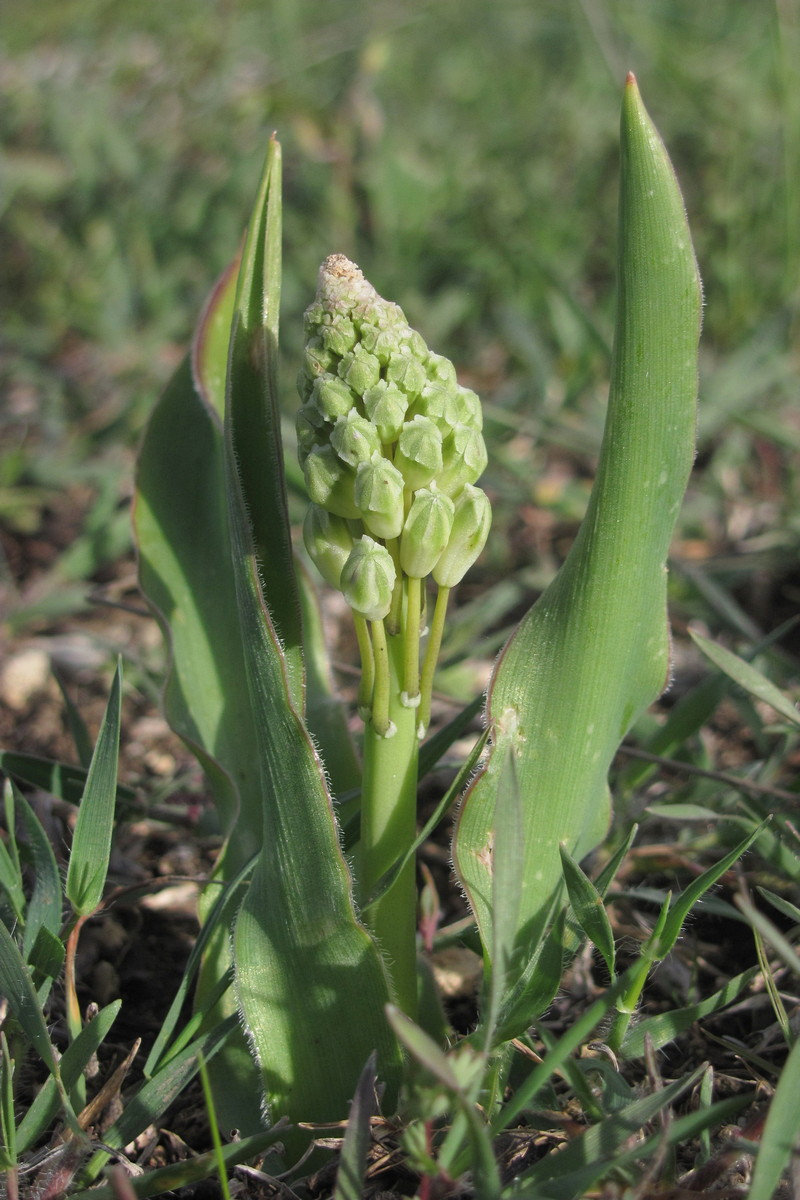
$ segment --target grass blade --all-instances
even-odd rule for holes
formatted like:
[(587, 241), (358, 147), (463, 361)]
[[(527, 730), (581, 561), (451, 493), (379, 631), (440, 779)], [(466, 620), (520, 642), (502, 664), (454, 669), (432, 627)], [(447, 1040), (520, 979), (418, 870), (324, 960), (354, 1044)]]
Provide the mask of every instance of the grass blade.
[(334, 1191), (333, 1200), (363, 1200), (365, 1177), (370, 1137), (370, 1118), (375, 1107), (376, 1057), (373, 1053), (366, 1063), (361, 1075), (352, 1101), (342, 1146)]
[(85, 791), (79, 808), (70, 855), (66, 886), (66, 894), (77, 916), (85, 916), (95, 911), (101, 902), (109, 864), (115, 809), (121, 710), (122, 664), (119, 660), (110, 695), (87, 776)]
[(800, 1040), (797, 1040), (790, 1052), (771, 1102), (754, 1168), (747, 1200), (773, 1200), (782, 1174), (788, 1164), (793, 1152), (797, 1152), (800, 1135), (798, 1125), (797, 1098), (800, 1087)]

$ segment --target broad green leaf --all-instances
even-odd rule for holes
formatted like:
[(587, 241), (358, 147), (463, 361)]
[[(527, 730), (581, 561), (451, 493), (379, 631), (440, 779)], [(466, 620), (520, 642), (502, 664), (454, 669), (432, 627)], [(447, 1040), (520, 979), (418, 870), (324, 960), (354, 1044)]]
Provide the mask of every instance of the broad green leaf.
[(766, 703), (793, 725), (800, 726), (800, 713), (790, 699), (765, 676), (757, 669), (726, 648), (706, 638), (694, 631), (690, 630), (690, 636), (706, 657), (726, 675), (752, 696)]
[(78, 916), (84, 916), (94, 912), (101, 902), (108, 869), (114, 820), (120, 731), (122, 670), (121, 659), (117, 667), (110, 695), (93, 754), (73, 836), (65, 890), (67, 898)]
[(495, 669), (486, 704), (494, 745), (485, 767), (465, 795), (454, 843), (455, 863), (478, 921), (484, 945), (491, 946), (494, 801), (504, 755), (509, 746), (516, 757), (524, 812), (525, 870), (520, 898), (518, 940), (523, 947), (534, 934), (542, 912), (562, 886), (560, 844), (578, 861), (601, 840), (609, 820), (608, 770), (619, 743), (639, 713), (658, 696), (667, 681), (666, 557), (693, 458), (700, 302), (699, 281), (682, 200), (668, 157), (630, 76), (623, 103), (618, 300), (610, 398), (598, 473), (586, 516), (565, 565), (509, 641)]
[(351, 876), (343, 855), (325, 774), (303, 718), (299, 611), (284, 490), (275, 374), (280, 276), (280, 155), (273, 141), (242, 258), (231, 341), (225, 428), (228, 501), (241, 641), (246, 650), (246, 674), (258, 742), (255, 763), (261, 770), (264, 846), (236, 924), (234, 942), (237, 991), (250, 1042), (260, 1065), (269, 1110), (302, 1120), (322, 1121), (344, 1117), (365, 1060), (377, 1050), (379, 1077), (388, 1082), (390, 1102), (396, 1091), (400, 1051), (383, 1014), (390, 992), (385, 967), (374, 941), (355, 916)]
[(793, 1154), (797, 1154), (800, 1131), (798, 1124), (797, 1095), (800, 1088), (800, 1039), (792, 1047), (783, 1069), (771, 1102), (754, 1167), (747, 1200), (771, 1200), (776, 1194), (780, 1179)]

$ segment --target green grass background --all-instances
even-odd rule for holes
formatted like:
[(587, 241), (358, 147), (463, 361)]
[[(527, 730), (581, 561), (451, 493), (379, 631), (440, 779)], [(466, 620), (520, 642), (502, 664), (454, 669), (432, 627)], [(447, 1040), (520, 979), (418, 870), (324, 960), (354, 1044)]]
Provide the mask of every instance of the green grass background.
[(127, 520), (117, 511), (131, 485), (127, 465), (154, 399), (183, 351), (204, 296), (237, 247), (272, 130), (283, 142), (285, 163), (284, 393), (290, 413), (302, 320), (322, 257), (337, 250), (354, 257), (383, 294), (400, 302), (434, 348), (449, 355), (485, 399), (493, 462), (488, 481), (505, 539), (494, 538), (486, 570), (547, 575), (553, 564), (537, 558), (534, 507), (570, 524), (581, 514), (589, 474), (601, 431), (613, 317), (618, 113), (624, 74), (631, 68), (673, 158), (686, 198), (706, 293), (700, 445), (702, 483), (689, 495), (682, 534), (722, 554), (795, 555), (800, 535), (796, 457), (799, 446), (796, 344), (800, 249), (800, 2), (778, 0), (376, 0), (130, 0), (6, 0), (0, 15), (2, 290), (0, 521), (13, 531), (35, 532), (63, 488), (85, 487), (91, 544), (64, 570), (81, 579), (127, 546)]

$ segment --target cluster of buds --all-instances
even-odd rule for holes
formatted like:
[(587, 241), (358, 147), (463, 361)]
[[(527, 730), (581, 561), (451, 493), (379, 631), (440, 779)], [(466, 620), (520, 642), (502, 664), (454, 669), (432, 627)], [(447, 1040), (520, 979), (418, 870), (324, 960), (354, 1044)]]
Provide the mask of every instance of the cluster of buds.
[(342, 255), (332, 255), (321, 267), (316, 298), (305, 314), (306, 350), (297, 385), (303, 402), (297, 417), (298, 451), (311, 504), (303, 528), (307, 551), (327, 583), (340, 589), (354, 613), (372, 623), (387, 621), (387, 631), (417, 641), (409, 654), (403, 696), (410, 707), (419, 704), (419, 678), (413, 667), (419, 639), (420, 581), (430, 575), (445, 592), (458, 583), (485, 545), (491, 519), (488, 497), (475, 485), (487, 462), (480, 401), (476, 393), (458, 384), (452, 362), (430, 351), (421, 336), (410, 327), (400, 307), (381, 298), (359, 269)]

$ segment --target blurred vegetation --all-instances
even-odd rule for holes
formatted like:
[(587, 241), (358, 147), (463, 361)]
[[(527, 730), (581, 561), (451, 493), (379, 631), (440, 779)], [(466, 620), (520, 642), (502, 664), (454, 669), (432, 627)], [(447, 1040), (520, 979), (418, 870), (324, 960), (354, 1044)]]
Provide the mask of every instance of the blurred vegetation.
[[(88, 577), (126, 548), (130, 457), (154, 399), (180, 358), (209, 285), (236, 251), (271, 131), (283, 141), (285, 162), (284, 393), (291, 413), (302, 311), (313, 293), (317, 266), (330, 251), (345, 251), (484, 396), (494, 451), (489, 483), (500, 512), (484, 572), (520, 573), (521, 586), (536, 586), (556, 565), (548, 557), (553, 529), (571, 529), (581, 514), (601, 430), (609, 359), (615, 251), (617, 120), (622, 79), (631, 68), (668, 146), (685, 192), (706, 291), (699, 482), (683, 513), (683, 546), (689, 555), (712, 563), (726, 582), (795, 551), (800, 540), (796, 336), (800, 264), (800, 4), (793, 0), (732, 5), (720, 0), (347, 0), (174, 0), (167, 5), (109, 0), (6, 0), (1, 17), (3, 263), (1, 293), (0, 523), (12, 539), (40, 533), (68, 494), (85, 515), (60, 582)], [(63, 591), (55, 607), (77, 602)]]

